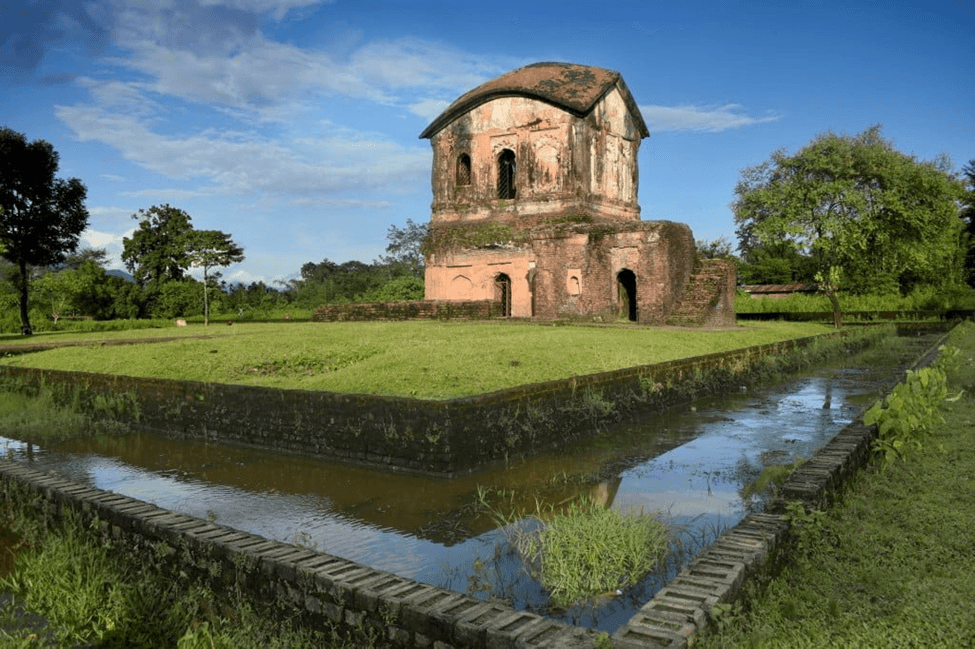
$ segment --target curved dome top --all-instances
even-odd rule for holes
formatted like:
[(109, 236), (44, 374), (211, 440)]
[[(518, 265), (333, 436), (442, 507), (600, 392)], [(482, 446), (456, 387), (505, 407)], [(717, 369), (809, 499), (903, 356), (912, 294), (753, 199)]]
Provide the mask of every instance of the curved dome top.
[(597, 102), (613, 88), (618, 87), (626, 105), (632, 115), (641, 137), (647, 137), (649, 132), (636, 103), (618, 72), (601, 68), (568, 63), (544, 62), (529, 65), (504, 74), (473, 89), (456, 100), (421, 133), (420, 138), (430, 138), (459, 116), (488, 101), (503, 96), (522, 96), (540, 100), (556, 106), (579, 117), (584, 116), (591, 112)]

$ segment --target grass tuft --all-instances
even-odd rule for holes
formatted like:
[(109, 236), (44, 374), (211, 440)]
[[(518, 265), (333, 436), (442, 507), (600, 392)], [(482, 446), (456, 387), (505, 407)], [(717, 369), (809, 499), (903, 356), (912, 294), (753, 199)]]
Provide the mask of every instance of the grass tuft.
[(571, 504), (566, 511), (556, 513), (533, 534), (528, 537), (526, 545), (527, 559), (536, 578), (550, 594), (553, 606), (561, 607), (602, 595), (616, 595), (618, 590), (636, 584), (655, 567), (668, 547), (667, 527), (653, 516), (642, 513), (627, 515), (615, 509), (607, 508), (587, 500)]

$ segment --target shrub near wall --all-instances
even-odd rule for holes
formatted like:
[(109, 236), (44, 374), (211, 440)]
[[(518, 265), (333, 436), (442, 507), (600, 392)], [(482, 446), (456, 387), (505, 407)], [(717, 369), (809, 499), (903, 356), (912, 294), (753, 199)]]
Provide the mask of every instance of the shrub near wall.
[(860, 332), (854, 340), (845, 332), (776, 343), (670, 362), (529, 385), (477, 396), (441, 401), (371, 395), (294, 390), (0, 366), (0, 374), (28, 386), (52, 385), (66, 398), (78, 397), (93, 403), (124, 394), (129, 407), (109, 414), (134, 428), (179, 437), (234, 444), (439, 476), (452, 476), (471, 472), (489, 465), (539, 453), (594, 434), (600, 426), (632, 415), (661, 409), (704, 395), (735, 388), (766, 373), (783, 371), (809, 360), (792, 353), (814, 346), (831, 347), (838, 352), (866, 343), (869, 336), (889, 335), (889, 329)]

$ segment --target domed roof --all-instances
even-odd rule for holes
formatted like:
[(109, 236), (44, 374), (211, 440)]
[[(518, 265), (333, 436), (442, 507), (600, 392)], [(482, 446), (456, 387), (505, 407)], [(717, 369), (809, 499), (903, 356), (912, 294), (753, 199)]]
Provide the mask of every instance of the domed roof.
[(568, 63), (544, 62), (529, 65), (507, 73), (481, 85), (458, 98), (421, 133), (420, 138), (430, 138), (459, 116), (488, 101), (503, 96), (523, 96), (547, 102), (580, 117), (587, 115), (602, 98), (615, 87), (619, 89), (625, 103), (633, 117), (641, 137), (647, 137), (649, 132), (636, 103), (618, 72), (601, 68)]

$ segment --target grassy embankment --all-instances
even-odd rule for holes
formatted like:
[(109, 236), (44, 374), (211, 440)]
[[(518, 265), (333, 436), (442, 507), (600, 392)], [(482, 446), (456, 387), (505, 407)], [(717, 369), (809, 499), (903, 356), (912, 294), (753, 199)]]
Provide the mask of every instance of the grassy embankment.
[(961, 366), (949, 374), (949, 393), (953, 399), (963, 389), (961, 398), (943, 403), (944, 424), (935, 428), (923, 442), (923, 451), (882, 471), (876, 466), (862, 471), (842, 502), (827, 512), (807, 514), (786, 567), (771, 581), (758, 580), (748, 586), (743, 603), (727, 607), (719, 614), (716, 629), (700, 640), (698, 647), (802, 648), (851, 647), (975, 647), (975, 494), (975, 325), (968, 323), (953, 332), (951, 343), (961, 349)]
[[(353, 393), (370, 393), (440, 399), (490, 392), (521, 385), (707, 354), (829, 332), (833, 329), (823, 324), (768, 322), (721, 330), (618, 327), (545, 326), (516, 323), (467, 323), (403, 322), (395, 323), (342, 323), (238, 324), (231, 327), (193, 327), (85, 334), (69, 333), (34, 336), (30, 342), (90, 342), (90, 345), (66, 347), (0, 359), (4, 364), (77, 371)], [(120, 346), (102, 346), (104, 340), (144, 337), (180, 336), (181, 340)], [(0, 344), (13, 344), (14, 340), (0, 340)]]

